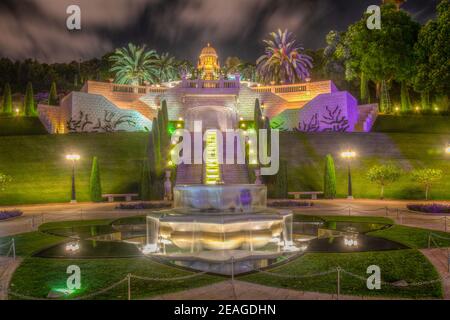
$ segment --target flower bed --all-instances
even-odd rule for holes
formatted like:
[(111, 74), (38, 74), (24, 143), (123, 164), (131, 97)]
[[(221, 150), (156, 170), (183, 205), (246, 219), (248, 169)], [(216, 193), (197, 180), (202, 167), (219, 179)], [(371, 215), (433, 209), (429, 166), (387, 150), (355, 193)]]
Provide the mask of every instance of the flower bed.
[(170, 208), (172, 203), (168, 202), (142, 202), (140, 203), (136, 203), (128, 204), (122, 203), (117, 206), (116, 205), (116, 209), (125, 210), (133, 210), (154, 209)]
[(12, 218), (21, 216), (23, 213), (22, 211), (18, 210), (12, 210), (8, 211), (0, 211), (0, 221)]
[(413, 204), (407, 205), (407, 208), (412, 211), (417, 211), (427, 213), (440, 214), (438, 213), (450, 214), (450, 205), (438, 204), (433, 203), (435, 204)]
[(268, 204), (269, 207), (310, 207), (314, 205), (312, 204), (314, 203), (305, 201), (285, 200), (278, 200), (274, 201), (270, 201)]

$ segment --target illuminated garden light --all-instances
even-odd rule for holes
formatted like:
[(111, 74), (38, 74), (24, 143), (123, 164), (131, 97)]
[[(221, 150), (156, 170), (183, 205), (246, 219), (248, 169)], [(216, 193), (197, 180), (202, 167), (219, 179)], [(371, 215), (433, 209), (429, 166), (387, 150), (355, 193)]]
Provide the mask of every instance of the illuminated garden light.
[(240, 121), (243, 121), (245, 119), (242, 117), (240, 117)]
[(353, 199), (352, 185), (351, 170), (351, 165), (350, 167), (351, 159), (352, 159), (356, 157), (356, 152), (350, 149), (341, 153), (341, 157), (347, 160), (348, 164), (348, 199)]
[(446, 148), (445, 151), (447, 154), (450, 154), (450, 143), (449, 143)]
[(71, 199), (70, 203), (75, 203), (77, 202), (76, 197), (75, 177), (75, 163), (81, 159), (80, 155), (76, 154), (67, 154), (66, 157), (67, 160), (72, 161), (72, 182)]
[(179, 122), (177, 125), (177, 128), (181, 128), (181, 124)]
[(247, 127), (246, 126), (245, 123), (242, 123), (241, 126), (243, 128)]
[(179, 117), (178, 119), (179, 121), (183, 121), (183, 117)]
[(356, 157), (356, 152), (355, 152), (352, 150), (348, 150), (343, 152), (342, 151), (341, 156), (342, 158), (349, 159)]

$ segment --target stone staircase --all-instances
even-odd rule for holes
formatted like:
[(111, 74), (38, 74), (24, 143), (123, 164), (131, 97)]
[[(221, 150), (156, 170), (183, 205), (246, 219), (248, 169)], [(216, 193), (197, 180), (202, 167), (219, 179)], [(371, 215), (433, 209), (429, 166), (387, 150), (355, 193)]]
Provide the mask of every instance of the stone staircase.
[(182, 164), (177, 167), (176, 185), (188, 184), (202, 184), (203, 170), (203, 165), (199, 164)]
[(222, 175), (222, 179), (225, 184), (248, 184), (249, 182), (248, 169), (247, 165), (243, 164), (235, 164), (229, 165), (225, 164), (221, 166)]
[(355, 132), (369, 132), (371, 129), (378, 115), (378, 104), (370, 104), (368, 105), (362, 105), (358, 106), (358, 118), (357, 122), (355, 126)]

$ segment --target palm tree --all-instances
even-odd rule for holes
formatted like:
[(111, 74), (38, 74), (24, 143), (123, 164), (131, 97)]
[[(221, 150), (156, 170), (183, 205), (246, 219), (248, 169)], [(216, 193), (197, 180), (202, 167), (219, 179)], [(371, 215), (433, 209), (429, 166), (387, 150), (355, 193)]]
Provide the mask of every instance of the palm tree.
[(242, 63), (238, 65), (238, 70), (241, 75), (242, 80), (250, 81), (254, 82), (257, 81), (257, 74), (256, 67), (254, 64), (247, 62), (242, 62)]
[(312, 58), (307, 55), (301, 53), (304, 49), (304, 48), (296, 46), (296, 41), (294, 38), (292, 33), (285, 30), (284, 32), (279, 29), (277, 32), (270, 33), (271, 39), (263, 40), (266, 45), (265, 54), (257, 60), (257, 69), (259, 74), (264, 82), (280, 82), (293, 83), (300, 80), (303, 80), (309, 77), (309, 69), (312, 68)]
[(118, 48), (110, 58), (110, 61), (114, 63), (110, 71), (115, 73), (116, 82), (120, 84), (127, 84), (138, 85), (145, 81), (152, 83), (156, 83), (158, 76), (158, 56), (155, 50), (147, 51), (145, 45), (139, 47), (129, 43), (128, 47)]
[(160, 82), (167, 82), (175, 80), (179, 77), (179, 74), (175, 57), (169, 55), (169, 53), (163, 53), (159, 58), (157, 63), (158, 67), (158, 77)]

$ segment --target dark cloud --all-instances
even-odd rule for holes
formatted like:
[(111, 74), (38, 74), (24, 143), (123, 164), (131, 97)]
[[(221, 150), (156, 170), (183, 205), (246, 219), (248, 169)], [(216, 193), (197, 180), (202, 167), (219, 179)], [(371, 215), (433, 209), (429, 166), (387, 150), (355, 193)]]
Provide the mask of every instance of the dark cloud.
[[(249, 60), (254, 60), (261, 51), (261, 41), (271, 31), (278, 28), (288, 28), (296, 34), (299, 42), (308, 48), (316, 48), (324, 45), (324, 37), (330, 29), (344, 30), (347, 25), (360, 18), (361, 14), (369, 5), (381, 2), (377, 0), (182, 0), (2, 0), (0, 6), (0, 55), (16, 59), (35, 58), (49, 62), (85, 59), (101, 55), (128, 42), (145, 43), (161, 51), (169, 51), (181, 58), (195, 59), (200, 49), (208, 42), (212, 42), (217, 48), (223, 58), (229, 55), (238, 55)], [(411, 12), (412, 16), (422, 22), (434, 16), (435, 7), (439, 0), (409, 0), (404, 8)], [(80, 5), (82, 12), (82, 32), (69, 32), (66, 28), (66, 7), (72, 4)]]

